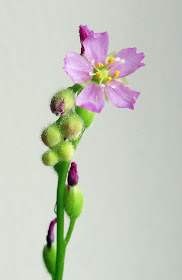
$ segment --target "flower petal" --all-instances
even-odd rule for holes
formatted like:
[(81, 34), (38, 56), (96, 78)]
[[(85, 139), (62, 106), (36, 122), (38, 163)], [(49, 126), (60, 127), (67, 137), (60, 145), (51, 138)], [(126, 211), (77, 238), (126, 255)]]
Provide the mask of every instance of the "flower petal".
[(91, 31), (87, 38), (83, 41), (83, 45), (85, 50), (85, 53), (84, 53), (86, 57), (90, 63), (94, 60), (95, 66), (100, 63), (101, 63), (105, 64), (109, 43), (109, 37), (107, 32), (101, 33), (95, 33), (92, 31)]
[(76, 105), (83, 108), (96, 113), (100, 113), (103, 108), (105, 104), (105, 98), (103, 89), (98, 85), (97, 85), (93, 82), (92, 82), (86, 86), (81, 92), (78, 96), (76, 100)]
[(124, 62), (118, 62), (118, 61), (111, 63), (109, 67), (111, 76), (114, 76), (115, 71), (118, 70), (120, 73), (118, 77), (120, 78), (125, 77), (134, 72), (139, 68), (146, 65), (142, 62), (142, 61), (145, 56), (144, 53), (139, 53), (136, 48), (128, 48), (122, 50), (115, 55), (115, 58), (119, 58), (122, 60), (124, 60)]
[(109, 85), (106, 85), (105, 90), (106, 93), (109, 99), (112, 103), (114, 105), (119, 108), (128, 108), (133, 110), (137, 99), (138, 98), (140, 93), (136, 91), (133, 90), (127, 86), (126, 86), (122, 83), (114, 80), (110, 82)]
[(84, 25), (80, 25), (79, 28), (80, 39), (81, 45), (81, 54), (85, 53), (84, 52), (84, 49), (83, 42), (88, 36), (90, 33), (91, 32), (87, 26), (88, 25), (82, 26)]
[(65, 59), (64, 58), (65, 65), (63, 68), (63, 69), (70, 77), (73, 81), (75, 83), (82, 83), (90, 80), (91, 78), (92, 77), (88, 74), (91, 72), (92, 72), (92, 66), (80, 55), (74, 52), (68, 52)]

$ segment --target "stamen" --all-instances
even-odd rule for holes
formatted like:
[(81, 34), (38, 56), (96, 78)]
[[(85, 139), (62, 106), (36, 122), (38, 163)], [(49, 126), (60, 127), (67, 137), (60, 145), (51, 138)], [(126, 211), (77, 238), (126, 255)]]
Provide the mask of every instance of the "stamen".
[(118, 57), (114, 59), (118, 62), (125, 63), (125, 59), (120, 59), (122, 58)]
[(103, 89), (105, 86), (104, 84), (100, 84), (100, 85)]
[(104, 66), (102, 63), (99, 63), (97, 66), (97, 68), (100, 68)]
[(114, 59), (119, 62), (122, 60), (120, 59), (122, 58), (118, 57)]
[(111, 57), (108, 61), (108, 63), (111, 63), (115, 61), (116, 59), (113, 57)]
[(98, 98), (98, 96), (95, 96), (95, 100), (99, 99)]
[(91, 72), (89, 72), (89, 75), (92, 76), (97, 75), (95, 73)]
[(121, 71), (116, 70), (115, 73), (114, 78), (117, 78), (119, 76), (120, 72)]
[(95, 61), (95, 59), (92, 59), (91, 64), (94, 65)]
[(106, 82), (110, 82), (112, 79), (113, 78), (109, 77), (106, 79)]
[(100, 80), (102, 77), (102, 73), (98, 71), (97, 70), (96, 74)]

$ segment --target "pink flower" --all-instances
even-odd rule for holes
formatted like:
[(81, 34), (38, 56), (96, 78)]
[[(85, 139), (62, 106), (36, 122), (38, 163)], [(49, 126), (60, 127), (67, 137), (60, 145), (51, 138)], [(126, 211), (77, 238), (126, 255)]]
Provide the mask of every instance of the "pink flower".
[(70, 77), (74, 83), (83, 83), (88, 82), (88, 83), (78, 96), (76, 100), (76, 105), (96, 113), (100, 113), (105, 104), (105, 95), (117, 108), (128, 108), (133, 110), (137, 99), (140, 93), (123, 84), (121, 77), (123, 78), (134, 72), (139, 68), (145, 65), (142, 61), (144, 57), (144, 53), (139, 53), (136, 48), (130, 48), (124, 49), (112, 56), (108, 56), (109, 37), (107, 32), (101, 33), (95, 33), (89, 30), (87, 26), (80, 26), (80, 36), (82, 47), (82, 56), (74, 52), (68, 52), (64, 61), (65, 63), (64, 70)]

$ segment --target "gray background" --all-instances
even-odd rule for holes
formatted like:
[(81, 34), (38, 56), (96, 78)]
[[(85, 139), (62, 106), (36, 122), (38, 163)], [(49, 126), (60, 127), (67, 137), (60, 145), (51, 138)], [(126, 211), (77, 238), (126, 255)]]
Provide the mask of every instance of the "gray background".
[(146, 66), (129, 77), (130, 86), (141, 92), (135, 111), (120, 109), (108, 104), (82, 139), (74, 159), (77, 161), (80, 178), (80, 184), (85, 196), (84, 212), (76, 224), (75, 230), (67, 251), (64, 280), (78, 279), (83, 280), (103, 279), (144, 280), (180, 280), (182, 276), (181, 258), (182, 254), (182, 237), (181, 207), (182, 203), (181, 178), (181, 111), (182, 107), (181, 86), (181, 1), (133, 0), (93, 1), (52, 1), (48, 0), (14, 1), (1, 1), (0, 16), (0, 39), (1, 49), (0, 53), (1, 127), (1, 183), (0, 210), (1, 216), (0, 279), (15, 279), (51, 279), (42, 265), (41, 253), (45, 240), (49, 221), (54, 217), (53, 209), (55, 201), (57, 178), (52, 169), (43, 166), (40, 159), (42, 154), (46, 149), (40, 141), (41, 129), (56, 119), (49, 110), (49, 100), (56, 90), (73, 84), (68, 76), (62, 71), (63, 61), (67, 51), (80, 52), (78, 29), (79, 24), (86, 24), (96, 32), (108, 31), (110, 36), (110, 51), (135, 46), (146, 54)]

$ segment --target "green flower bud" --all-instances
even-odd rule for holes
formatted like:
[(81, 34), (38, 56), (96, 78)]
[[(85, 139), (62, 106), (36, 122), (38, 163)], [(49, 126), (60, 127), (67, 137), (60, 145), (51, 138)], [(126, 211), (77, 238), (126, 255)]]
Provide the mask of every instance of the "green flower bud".
[(74, 92), (70, 89), (66, 89), (61, 91), (60, 91), (52, 98), (50, 107), (52, 112), (57, 115), (64, 115), (68, 113), (74, 107), (75, 103), (75, 99)]
[(71, 187), (69, 186), (65, 186), (64, 199), (64, 208), (67, 214), (71, 219), (75, 219), (79, 217), (82, 211), (83, 207), (83, 194), (78, 185), (76, 185)]
[(59, 158), (57, 154), (53, 151), (50, 150), (43, 154), (42, 159), (43, 163), (47, 166), (53, 166), (57, 164), (59, 160)]
[(93, 121), (95, 114), (95, 113), (80, 107), (76, 106), (76, 110), (75, 110), (78, 115), (82, 118), (84, 122), (85, 128), (88, 128), (91, 124)]
[(56, 277), (55, 276), (56, 262), (56, 253), (57, 249), (55, 243), (52, 243), (50, 248), (46, 245), (45, 247), (44, 245), (43, 254), (43, 258), (45, 266), (46, 267), (48, 272), (51, 274), (52, 278)]
[(43, 131), (41, 136), (43, 143), (47, 146), (51, 148), (57, 145), (62, 139), (62, 135), (59, 128), (54, 124), (49, 126)]
[(61, 160), (64, 161), (68, 162), (71, 161), (72, 158), (74, 154), (74, 148), (72, 144), (73, 143), (67, 142), (69, 141), (64, 141), (64, 142), (59, 145), (58, 145), (57, 149), (57, 153)]
[(83, 120), (76, 114), (72, 114), (66, 118), (63, 122), (62, 125), (62, 129), (65, 137), (70, 140), (76, 140), (80, 135), (82, 131), (83, 127)]

